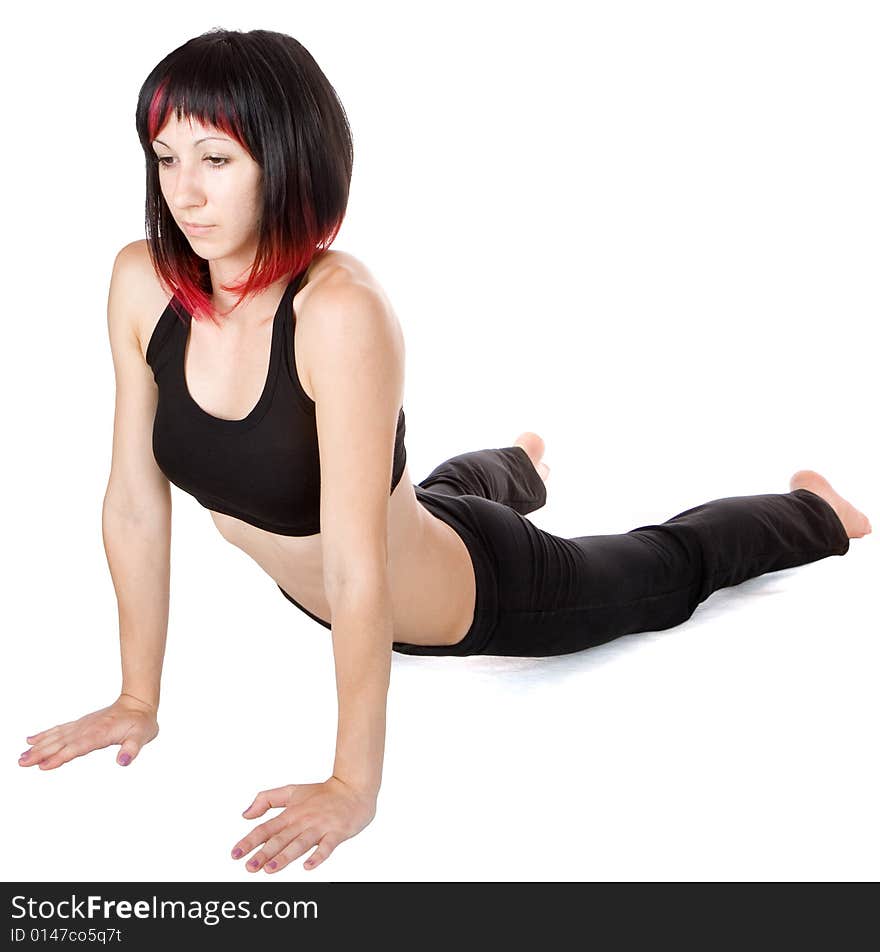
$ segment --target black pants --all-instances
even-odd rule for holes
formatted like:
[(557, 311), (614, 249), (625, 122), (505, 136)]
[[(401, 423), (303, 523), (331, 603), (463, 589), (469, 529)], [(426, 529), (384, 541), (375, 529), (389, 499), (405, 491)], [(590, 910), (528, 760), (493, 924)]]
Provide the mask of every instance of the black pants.
[(439, 465), (414, 489), (420, 502), (459, 532), (474, 562), (477, 594), (474, 623), (461, 642), (450, 646), (393, 645), (398, 652), (422, 655), (491, 655), (533, 657), (564, 654), (588, 648), (629, 633), (668, 629), (684, 622), (711, 593), (759, 575), (847, 553), (850, 541), (836, 513), (824, 499), (809, 490), (716, 499), (682, 512), (662, 524), (641, 526), (625, 533), (562, 538), (536, 527), (523, 516), (546, 503), (546, 487), (523, 449), (515, 446), (464, 453)]
[[(765, 573), (805, 564), (849, 551), (849, 539), (836, 513), (824, 499), (809, 490), (716, 499), (682, 512), (662, 524), (641, 526), (625, 533), (562, 538), (536, 527), (524, 516), (546, 504), (546, 487), (522, 447), (514, 446), (463, 453), (443, 462), (413, 488), (420, 503), (457, 532), (469, 551), (475, 572), (476, 600), (473, 624), (460, 642), (450, 646), (426, 646), (394, 641), (393, 650), (412, 655), (482, 655), (537, 657), (565, 654), (598, 645), (629, 633), (668, 629), (686, 621), (711, 593)], [(331, 627), (284, 593), (290, 601), (325, 627)]]

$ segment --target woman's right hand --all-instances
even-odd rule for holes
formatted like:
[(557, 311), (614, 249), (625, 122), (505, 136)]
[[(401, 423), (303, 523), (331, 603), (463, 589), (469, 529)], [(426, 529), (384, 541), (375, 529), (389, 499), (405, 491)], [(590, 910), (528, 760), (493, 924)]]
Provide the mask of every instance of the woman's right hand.
[(26, 742), (33, 746), (18, 759), (21, 766), (39, 765), (41, 769), (53, 769), (77, 757), (114, 744), (121, 744), (121, 749), (117, 756), (117, 763), (125, 767), (136, 757), (142, 747), (156, 737), (159, 731), (156, 708), (128, 694), (121, 694), (117, 700), (109, 706), (86, 715), (77, 720), (61, 724), (26, 738)]

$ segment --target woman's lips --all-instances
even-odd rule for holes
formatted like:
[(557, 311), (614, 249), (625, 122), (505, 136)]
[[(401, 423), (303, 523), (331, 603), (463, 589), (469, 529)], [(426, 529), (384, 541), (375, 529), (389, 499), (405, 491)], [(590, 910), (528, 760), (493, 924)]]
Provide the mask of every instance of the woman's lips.
[(196, 235), (203, 234), (205, 233), (215, 226), (211, 225), (197, 225), (186, 222), (182, 222), (181, 225), (186, 232)]

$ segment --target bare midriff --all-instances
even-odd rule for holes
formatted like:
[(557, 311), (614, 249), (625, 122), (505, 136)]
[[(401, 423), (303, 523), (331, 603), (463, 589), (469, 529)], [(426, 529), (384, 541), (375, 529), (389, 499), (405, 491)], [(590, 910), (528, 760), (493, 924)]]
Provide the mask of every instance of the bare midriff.
[[(389, 576), (395, 641), (423, 645), (445, 645), (457, 643), (463, 638), (473, 622), (475, 599), (475, 581), (472, 563), (465, 544), (454, 530), (423, 507), (415, 495), (407, 467), (390, 498), (389, 523)], [(254, 527), (236, 518), (211, 511), (213, 519), (224, 539), (246, 552), (286, 592), (313, 615), (332, 624), (332, 616), (323, 581), (321, 534), (302, 537), (283, 536)]]

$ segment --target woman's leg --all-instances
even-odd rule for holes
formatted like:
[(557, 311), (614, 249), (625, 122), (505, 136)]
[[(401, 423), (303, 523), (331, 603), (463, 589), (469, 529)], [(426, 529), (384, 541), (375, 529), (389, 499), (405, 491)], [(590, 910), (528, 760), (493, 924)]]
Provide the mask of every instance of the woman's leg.
[(630, 633), (668, 629), (684, 622), (711, 593), (765, 573), (793, 567), (849, 551), (849, 535), (834, 507), (823, 497), (831, 487), (819, 476), (812, 491), (802, 485), (788, 493), (720, 498), (689, 509), (660, 524), (641, 526), (619, 535), (559, 537), (536, 527), (523, 515), (543, 506), (547, 490), (528, 454), (519, 445), (462, 454), (441, 464), (417, 486), (417, 495), (433, 513), (453, 526), (467, 544), (477, 575), (477, 609), (473, 626), (459, 645), (400, 647), (416, 654), (547, 656), (579, 651)]
[(468, 452), (452, 457), (439, 465), (417, 485), (433, 492), (451, 496), (474, 495), (508, 506), (521, 514), (532, 512), (545, 505), (547, 496), (545, 484), (525, 450), (518, 445), (508, 447), (485, 449)]
[(462, 499), (476, 523), (497, 580), (497, 618), (483, 645), (471, 645), (479, 655), (546, 656), (575, 652), (634, 632), (662, 630), (682, 624), (712, 592), (756, 576), (847, 553), (850, 538), (831, 504), (812, 491), (801, 488), (788, 493), (719, 498), (685, 511), (660, 524), (641, 526), (623, 534), (563, 538), (541, 530), (509, 508), (469, 496)]

